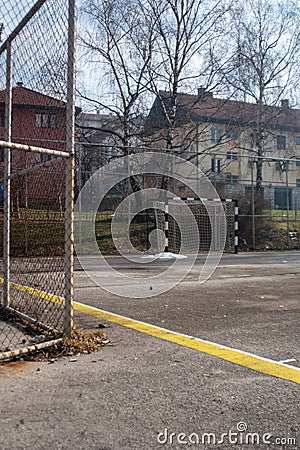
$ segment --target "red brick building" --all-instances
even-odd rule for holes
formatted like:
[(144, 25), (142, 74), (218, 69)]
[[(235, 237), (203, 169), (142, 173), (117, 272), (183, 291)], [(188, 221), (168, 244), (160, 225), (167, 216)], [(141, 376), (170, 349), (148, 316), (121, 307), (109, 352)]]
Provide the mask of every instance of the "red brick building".
[[(65, 146), (66, 114), (66, 103), (62, 101), (26, 88), (19, 84), (19, 85), (13, 88), (12, 103), (13, 101), (12, 122), (12, 141), (24, 144), (63, 150)], [(0, 136), (3, 140), (4, 133), (5, 91), (0, 91)]]
[[(12, 142), (57, 150), (64, 151), (66, 146), (66, 103), (49, 96), (42, 94), (24, 87), (20, 83), (15, 87), (13, 87), (12, 100)], [(26, 182), (26, 190), (27, 200), (38, 201), (40, 204), (64, 198), (64, 163), (62, 162), (43, 169), (28, 175)], [(12, 172), (46, 161), (50, 158), (48, 155), (36, 153), (21, 152), (12, 150)], [(23, 203), (24, 199), (24, 178), (18, 177), (14, 183), (14, 203)], [(0, 139), (3, 140), (5, 131), (5, 91), (0, 91)], [(3, 150), (0, 155), (3, 168)]]

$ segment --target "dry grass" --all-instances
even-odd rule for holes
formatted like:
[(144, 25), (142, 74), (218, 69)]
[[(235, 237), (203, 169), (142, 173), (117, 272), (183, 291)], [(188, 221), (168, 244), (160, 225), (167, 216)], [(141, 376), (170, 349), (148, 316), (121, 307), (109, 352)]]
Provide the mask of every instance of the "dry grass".
[(80, 329), (74, 329), (70, 337), (63, 338), (61, 345), (62, 349), (62, 353), (71, 356), (75, 354), (85, 353), (89, 353), (100, 350), (104, 346), (110, 343), (106, 336), (106, 334), (102, 331), (89, 332), (85, 332)]
[(39, 361), (48, 360), (53, 363), (57, 358), (65, 356), (71, 357), (75, 357), (81, 354), (89, 354), (100, 350), (107, 345), (111, 343), (104, 332), (99, 330), (91, 332), (86, 332), (80, 329), (74, 329), (70, 337), (65, 337), (59, 342), (50, 347), (27, 355), (23, 355), (22, 358), (32, 361)]

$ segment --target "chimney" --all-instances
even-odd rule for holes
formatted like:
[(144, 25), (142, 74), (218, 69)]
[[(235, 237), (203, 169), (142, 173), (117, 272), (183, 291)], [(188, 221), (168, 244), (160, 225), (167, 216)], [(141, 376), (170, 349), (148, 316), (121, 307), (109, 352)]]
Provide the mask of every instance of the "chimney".
[(18, 87), (23, 87), (23, 83), (24, 82), (20, 81), (16, 83)]
[(198, 89), (198, 99), (205, 103), (207, 97), (208, 98), (212, 98), (214, 93), (206, 91), (206, 89), (205, 87), (201, 87), (199, 88)]
[(199, 89), (198, 87), (198, 98), (201, 99), (204, 97), (205, 89), (204, 87), (200, 87)]
[(285, 99), (281, 100), (281, 107), (284, 111), (285, 110), (289, 109), (289, 101), (288, 99)]

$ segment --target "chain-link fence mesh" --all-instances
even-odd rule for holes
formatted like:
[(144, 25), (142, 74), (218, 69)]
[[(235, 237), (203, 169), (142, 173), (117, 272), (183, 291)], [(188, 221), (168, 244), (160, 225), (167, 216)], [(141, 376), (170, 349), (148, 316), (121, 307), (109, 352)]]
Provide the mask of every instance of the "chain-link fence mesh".
[[(205, 165), (201, 158), (193, 161), (208, 177), (222, 199), (237, 199), (239, 203), (239, 251), (260, 250), (277, 250), (300, 249), (300, 159), (295, 157), (284, 157), (280, 158), (268, 156), (263, 159), (263, 181), (260, 193), (256, 187), (256, 169), (257, 159), (252, 156), (235, 154), (235, 159), (229, 161), (225, 153), (217, 153), (215, 149), (210, 159), (205, 152)], [(84, 141), (77, 143), (76, 154), (76, 192), (78, 193), (85, 183), (89, 183), (91, 193), (100, 188), (92, 177), (93, 173), (102, 167), (104, 171), (107, 163), (116, 156), (119, 148), (94, 142), (88, 143)], [(98, 243), (102, 252), (106, 254), (111, 252), (116, 253), (107, 232), (110, 226), (111, 219), (119, 200), (116, 192), (112, 192), (103, 199), (101, 213), (97, 217), (96, 227)], [(138, 247), (144, 250), (150, 245), (145, 243), (144, 235), (149, 235), (155, 225), (155, 214), (149, 210), (142, 213), (146, 218), (134, 227), (141, 228), (141, 239), (137, 238), (137, 234), (135, 229), (133, 239), (138, 241)], [(224, 251), (232, 251), (233, 245), (232, 224), (234, 220), (234, 207), (229, 202), (226, 206), (226, 215), (228, 215), (228, 239)], [(173, 192), (180, 197), (194, 195), (180, 186), (176, 189), (172, 179), (169, 184)], [(220, 172), (214, 172), (211, 168), (211, 158), (213, 162), (217, 156), (220, 163)], [(140, 186), (149, 187), (149, 178), (144, 177), (144, 180), (139, 180)], [(136, 152), (147, 151), (142, 148), (130, 148), (130, 152)], [(234, 177), (229, 177), (227, 173), (233, 173)], [(159, 187), (160, 179), (156, 185), (150, 187)], [(151, 151), (161, 151), (161, 149), (151, 149)], [(221, 168), (226, 164), (226, 170)]]
[(0, 23), (2, 26), (1, 40), (5, 41), (27, 15), (33, 6), (37, 3), (36, 0), (15, 1), (13, 0), (5, 0), (1, 2), (0, 9)]
[[(175, 253), (182, 251), (188, 254), (198, 249), (196, 253), (201, 254), (205, 254), (210, 251), (216, 251), (223, 247), (224, 242), (224, 252), (233, 253), (237, 250), (235, 246), (235, 222), (237, 225), (238, 217), (235, 208), (236, 202), (229, 199), (221, 202), (194, 199), (190, 200), (184, 199), (184, 204), (176, 199), (174, 200), (168, 200), (168, 214), (166, 219), (165, 210), (165, 204), (160, 202), (160, 209), (156, 209), (155, 213), (157, 225), (157, 229), (163, 231), (164, 233), (160, 233), (160, 242), (159, 247), (163, 252), (165, 244), (164, 235), (166, 228), (168, 231), (168, 251)], [(222, 228), (224, 223), (222, 219), (221, 208), (223, 208), (226, 221), (226, 229)], [(186, 214), (185, 204), (193, 215)], [(194, 227), (191, 218), (195, 219), (195, 225)], [(166, 220), (169, 222), (166, 227)]]
[[(140, 174), (131, 177), (129, 167), (123, 166), (124, 178), (122, 182), (117, 183), (103, 195), (95, 219), (95, 236), (99, 249), (103, 255), (115, 255), (139, 252), (148, 252), (151, 246), (152, 253), (160, 253), (165, 248), (163, 232), (157, 242), (150, 241), (153, 230), (165, 231), (164, 201), (160, 205), (159, 211), (155, 206), (156, 201), (150, 191), (147, 196), (147, 190), (154, 189), (162, 189), (163, 175), (159, 174), (148, 173), (146, 161), (150, 154), (160, 153), (160, 149), (153, 149), (149, 152), (145, 147), (131, 147), (127, 149), (133, 160), (139, 155), (139, 162)], [(113, 178), (109, 164), (112, 161), (119, 161), (118, 147), (94, 143), (77, 142), (76, 149), (76, 178), (75, 191), (77, 196), (84, 186), (85, 195), (96, 200), (97, 194), (102, 193), (107, 179)], [(206, 253), (211, 249), (212, 233), (212, 225), (218, 229), (216, 220), (213, 225), (210, 220), (214, 216), (219, 217), (218, 203), (212, 200), (205, 204), (196, 201), (187, 203), (198, 225), (196, 236), (191, 236), (191, 247), (186, 249), (188, 253), (195, 244), (197, 238), (200, 242), (198, 253)], [(235, 253), (237, 249), (237, 215), (235, 200), (229, 198), (222, 203), (226, 219), (226, 230), (217, 230), (214, 234), (214, 238), (223, 240), (223, 234), (226, 233), (224, 252)], [(185, 211), (177, 211), (175, 220), (170, 213), (169, 232), (169, 247), (171, 252), (178, 253), (181, 246), (181, 239), (179, 229), (176, 223), (177, 218), (183, 216), (181, 221), (186, 233), (185, 243), (190, 232), (190, 217), (185, 218), (187, 223), (183, 224)], [(180, 179), (173, 166), (166, 178), (168, 183), (165, 187), (169, 194), (181, 198), (196, 195), (188, 185), (188, 176), (185, 187)], [(85, 254), (92, 251), (89, 237), (85, 230), (85, 226), (91, 218), (91, 214), (85, 210), (78, 217), (80, 233), (77, 240)], [(129, 243), (122, 228), (112, 236), (112, 227), (113, 219), (116, 215), (117, 210), (118, 218), (122, 223), (128, 222)], [(133, 193), (141, 193), (141, 209), (137, 208), (139, 199)], [(196, 187), (198, 182), (194, 178), (193, 182)], [(79, 196), (79, 203), (85, 201)]]
[[(2, 41), (2, 47), (6, 43), (5, 38), (9, 38), (16, 27), (12, 26), (17, 22), (16, 26), (20, 25), (24, 20), (29, 19), (13, 40), (14, 56), (13, 84), (22, 83), (26, 88), (36, 90), (44, 94), (53, 95), (56, 99), (65, 100), (67, 93), (66, 85), (67, 61), (68, 2), (60, 0), (47, 0), (35, 2), (29, 0), (20, 2), (13, 1), (5, 2), (0, 8), (0, 21), (3, 25)], [(1, 77), (1, 88), (4, 88), (5, 78)]]
[[(261, 159), (262, 169), (262, 182), (260, 188), (257, 187), (256, 177), (257, 165), (257, 159), (251, 155), (236, 155), (236, 159), (226, 167), (235, 174), (235, 178), (228, 181), (222, 172), (210, 176), (220, 195), (227, 195), (239, 199), (239, 244), (240, 250), (277, 250), (300, 249), (300, 159), (294, 156), (290, 157), (266, 156)], [(219, 154), (220, 158), (225, 155)]]
[[(64, 312), (63, 303), (65, 284), (64, 266), (65, 246), (65, 208), (64, 204), (65, 190), (65, 162), (59, 162), (47, 168), (42, 168), (11, 179), (10, 248), (10, 298), (8, 307), (2, 310), (2, 318), (7, 319), (7, 325), (0, 334), (2, 351), (17, 346), (15, 330), (15, 324), (20, 332), (21, 324), (20, 319), (33, 325), (31, 331), (39, 336), (47, 334), (47, 338), (57, 335), (64, 329)], [(16, 154), (26, 160), (30, 155), (34, 158), (44, 156), (44, 154), (29, 155), (19, 150)], [(28, 345), (28, 339), (23, 336), (21, 342)], [(1, 227), (2, 234), (4, 222), (2, 216)], [(13, 165), (11, 173), (16, 173), (16, 169)], [(1, 242), (1, 255), (3, 252), (3, 247)]]
[[(35, 340), (26, 335), (20, 335), (25, 331), (38, 336), (38, 340), (49, 340), (70, 328), (72, 321), (72, 236), (73, 166), (72, 147), (74, 136), (74, 77), (74, 52), (71, 39), (75, 30), (68, 31), (68, 23), (74, 23), (75, 2), (46, 0), (40, 1), (4, 2), (0, 7), (0, 26), (1, 33), (0, 54), (0, 154), (0, 202), (1, 214), (0, 221), (1, 231), (4, 236), (1, 253), (3, 257), (1, 317), (0, 324), (0, 353), (18, 348), (22, 349)], [(66, 295), (68, 306), (64, 307)], [(71, 50), (68, 55), (68, 43)], [(4, 145), (4, 141), (13, 143)]]

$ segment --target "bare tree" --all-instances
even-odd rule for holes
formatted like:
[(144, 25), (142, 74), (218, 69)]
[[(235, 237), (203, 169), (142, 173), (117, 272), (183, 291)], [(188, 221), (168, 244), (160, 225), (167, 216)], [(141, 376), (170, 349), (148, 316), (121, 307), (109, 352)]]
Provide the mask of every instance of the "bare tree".
[[(135, 151), (141, 132), (141, 125), (140, 120), (143, 110), (144, 99), (148, 96), (147, 83), (148, 66), (152, 57), (154, 39), (152, 17), (148, 13), (146, 6), (141, 0), (85, 0), (82, 10), (84, 18), (80, 28), (79, 39), (84, 61), (91, 61), (97, 67), (93, 72), (93, 78), (98, 77), (97, 89), (101, 91), (99, 95), (80, 92), (81, 97), (117, 118), (118, 127), (108, 128), (104, 125), (99, 131), (113, 137), (113, 142), (118, 150), (118, 154), (114, 153), (113, 157), (127, 155)], [(139, 176), (129, 176), (129, 183), (133, 192), (139, 193), (141, 188)], [(140, 205), (141, 200), (138, 193), (136, 199)]]
[[(136, 143), (140, 130), (138, 118), (143, 110), (142, 103), (147, 91), (146, 87), (147, 83), (146, 72), (152, 55), (153, 41), (153, 33), (152, 26), (144, 6), (140, 0), (127, 1), (123, 0), (86, 0), (82, 10), (85, 18), (80, 30), (79, 42), (84, 61), (91, 61), (95, 69), (92, 74), (94, 79), (98, 77), (97, 84), (99, 95), (80, 92), (81, 97), (105, 111), (116, 116), (119, 121), (119, 130), (113, 129), (114, 137), (117, 138), (123, 154), (130, 153), (130, 147)], [(101, 130), (110, 132), (112, 130)]]
[[(165, 149), (170, 150), (180, 146), (176, 132), (177, 123), (180, 112), (178, 102), (178, 96), (180, 91), (190, 92), (201, 85), (209, 86), (213, 85), (215, 67), (211, 59), (211, 49), (220, 35), (222, 28), (219, 24), (227, 8), (227, 1), (181, 0), (147, 0), (154, 19), (155, 26), (156, 40), (158, 47), (156, 57), (151, 59), (151, 66), (149, 66), (149, 81), (152, 91), (156, 96), (162, 115), (166, 132), (165, 141)], [(192, 132), (190, 127), (188, 133)]]
[[(201, 86), (212, 87), (214, 82), (214, 72), (216, 67), (211, 60), (211, 50), (220, 36), (222, 28), (220, 24), (228, 6), (227, 1), (213, 0), (209, 1), (199, 0), (147, 0), (155, 26), (156, 51), (149, 64), (149, 88), (155, 95), (155, 102), (149, 116), (146, 133), (150, 135), (150, 145), (158, 145), (168, 152), (180, 154), (184, 154), (187, 145), (199, 138), (197, 122), (193, 121), (193, 105), (182, 105), (179, 100), (180, 92), (191, 93)], [(157, 127), (158, 133), (151, 136), (152, 119), (157, 122), (157, 118), (161, 118), (161, 122)], [(161, 185), (162, 189), (166, 189), (169, 180), (167, 167), (166, 174), (162, 179)], [(193, 101), (196, 103), (202, 100), (196, 96)], [(198, 162), (198, 155), (195, 156)]]
[(262, 189), (262, 181), (263, 157), (266, 151), (266, 138), (269, 124), (276, 115), (283, 111), (279, 108), (272, 108), (268, 106), (278, 106), (280, 100), (288, 96), (292, 99), (298, 88), (300, 79), (298, 67), (299, 47), (299, 7), (297, 3), (289, 0), (281, 2), (274, 0), (250, 0), (246, 2), (237, 2), (231, 10), (229, 44), (232, 56), (220, 70), (231, 88), (231, 92), (240, 99), (251, 102), (256, 104), (256, 117), (250, 117), (251, 121), (254, 125), (254, 151), (258, 157), (257, 162), (256, 188), (259, 193)]

